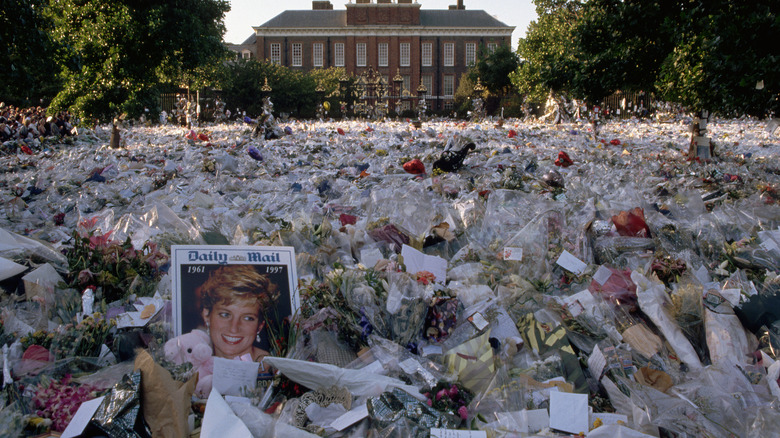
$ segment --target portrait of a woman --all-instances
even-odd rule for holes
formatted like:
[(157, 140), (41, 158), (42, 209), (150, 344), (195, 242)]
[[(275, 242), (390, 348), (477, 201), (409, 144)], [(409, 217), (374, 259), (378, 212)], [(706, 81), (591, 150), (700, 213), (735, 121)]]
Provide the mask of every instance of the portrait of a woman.
[(265, 326), (264, 312), (274, 306), (278, 296), (277, 288), (267, 275), (259, 273), (252, 265), (229, 265), (220, 267), (210, 272), (207, 279), (195, 291), (196, 305), (200, 312), (205, 327), (211, 339), (215, 355), (222, 358), (260, 361), (270, 353), (259, 347), (261, 334)]

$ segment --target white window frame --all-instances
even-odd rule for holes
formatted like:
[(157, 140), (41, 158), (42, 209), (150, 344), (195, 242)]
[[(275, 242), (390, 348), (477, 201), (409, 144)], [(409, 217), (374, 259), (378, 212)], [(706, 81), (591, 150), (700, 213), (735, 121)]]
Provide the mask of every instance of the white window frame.
[(400, 43), (399, 52), (400, 56), (399, 57), (400, 67), (410, 67), (410, 43)]
[(367, 64), (366, 43), (356, 43), (356, 67), (365, 67)]
[(303, 63), (303, 47), (302, 43), (292, 43), (292, 67), (302, 67)]
[(379, 67), (388, 67), (388, 43), (378, 43), (377, 52), (378, 56), (378, 60), (377, 62)]
[(421, 80), (422, 84), (426, 87), (427, 91), (426, 94), (426, 98), (430, 98), (433, 94), (433, 76), (431, 75), (422, 75)]
[(498, 44), (496, 43), (488, 43), (487, 46), (488, 52), (491, 54), (495, 53), (498, 47)]
[(281, 44), (279, 43), (271, 43), (270, 46), (270, 61), (273, 63), (277, 64), (281, 64)]
[(442, 91), (444, 99), (452, 99), (454, 95), (455, 89), (455, 75), (444, 75), (442, 79)]
[(432, 56), (432, 43), (422, 43), (421, 50), (421, 65), (424, 67), (430, 67), (433, 65)]
[(334, 65), (337, 67), (345, 67), (345, 58), (344, 43), (334, 43)]
[(443, 48), (444, 57), (443, 58), (443, 65), (446, 67), (451, 67), (455, 65), (455, 43), (444, 43)]
[(312, 43), (312, 63), (313, 67), (324, 67), (323, 58), (323, 43)]
[(476, 43), (465, 43), (465, 66), (471, 66), (476, 64), (476, 57), (477, 47)]

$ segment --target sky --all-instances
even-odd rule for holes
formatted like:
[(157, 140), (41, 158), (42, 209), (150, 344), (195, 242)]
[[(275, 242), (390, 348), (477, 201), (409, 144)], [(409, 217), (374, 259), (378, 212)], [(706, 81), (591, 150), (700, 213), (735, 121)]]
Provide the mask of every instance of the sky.
[[(285, 10), (312, 10), (312, 0), (292, 0), (280, 1), (258, 0), (230, 0), (231, 11), (226, 14), (225, 23), (227, 30), (223, 40), (230, 43), (241, 43), (253, 33), (252, 26), (259, 26)], [(519, 38), (524, 37), (529, 23), (537, 18), (532, 0), (464, 0), (464, 5), (467, 10), (484, 10), (489, 14), (494, 16), (507, 25), (515, 27), (512, 36), (512, 49), (516, 49)], [(449, 5), (457, 4), (457, 0), (417, 0), (422, 9), (447, 9)], [(331, 0), (335, 10), (344, 9), (349, 0)]]

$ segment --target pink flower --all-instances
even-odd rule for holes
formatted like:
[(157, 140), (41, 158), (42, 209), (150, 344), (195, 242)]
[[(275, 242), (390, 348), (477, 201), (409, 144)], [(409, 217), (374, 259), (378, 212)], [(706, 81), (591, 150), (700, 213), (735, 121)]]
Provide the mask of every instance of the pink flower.
[(446, 389), (441, 389), (436, 395), (436, 399), (437, 401), (441, 400), (442, 397), (448, 397), (448, 393)]
[(426, 403), (427, 403), (428, 406), (432, 406), (432, 401), (431, 399), (427, 399)]
[(457, 386), (453, 385), (449, 390), (449, 392), (448, 393), (450, 398), (453, 399), (457, 396), (458, 392), (458, 390)]
[(457, 412), (461, 419), (463, 420), (467, 420), (468, 416), (468, 411), (466, 407), (467, 406), (462, 406), (458, 408)]
[(83, 284), (88, 283), (93, 279), (94, 273), (88, 269), (83, 269), (85, 270), (80, 271), (78, 275), (78, 280), (79, 284)]
[(102, 235), (94, 235), (89, 237), (90, 243), (90, 249), (94, 249), (97, 247), (105, 247), (111, 241), (110, 237), (113, 231), (110, 231)]

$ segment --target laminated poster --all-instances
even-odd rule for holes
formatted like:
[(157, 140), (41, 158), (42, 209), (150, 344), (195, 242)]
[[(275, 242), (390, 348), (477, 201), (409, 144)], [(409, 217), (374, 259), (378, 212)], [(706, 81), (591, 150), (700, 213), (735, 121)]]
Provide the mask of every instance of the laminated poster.
[[(283, 318), (296, 314), (300, 307), (294, 247), (207, 245), (173, 245), (171, 273), (174, 335), (178, 336), (199, 329), (207, 332), (206, 320), (209, 310), (208, 290), (214, 290), (217, 285), (223, 290), (240, 290), (260, 296), (262, 307), (258, 322), (260, 326), (259, 343), (255, 338), (253, 346), (271, 352), (268, 337), (269, 327), (279, 327)], [(257, 284), (270, 285), (261, 291)]]

